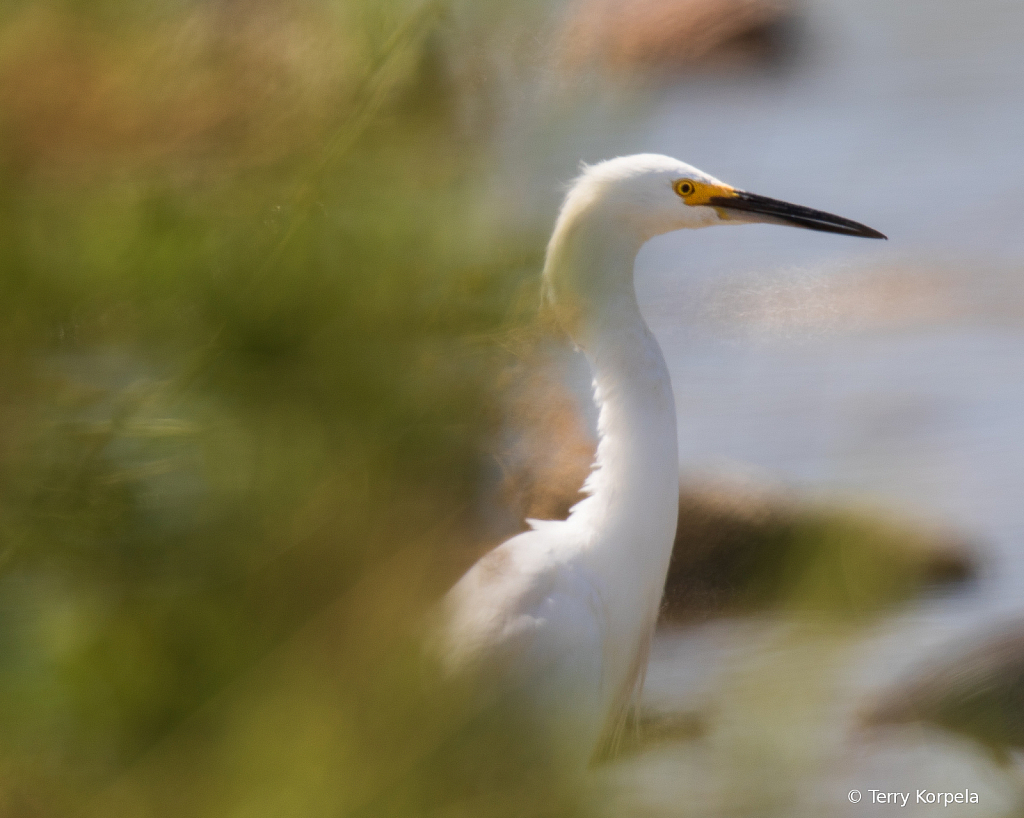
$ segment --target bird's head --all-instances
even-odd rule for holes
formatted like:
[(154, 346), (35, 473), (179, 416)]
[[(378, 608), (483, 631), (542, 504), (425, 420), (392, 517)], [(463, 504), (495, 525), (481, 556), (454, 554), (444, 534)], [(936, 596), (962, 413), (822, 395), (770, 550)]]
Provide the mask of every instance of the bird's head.
[(739, 190), (687, 164), (663, 155), (639, 154), (610, 160), (585, 168), (568, 194), (563, 213), (581, 210), (599, 213), (607, 226), (613, 223), (627, 230), (642, 243), (653, 236), (680, 229), (705, 227), (720, 224), (770, 223), (867, 238), (886, 238), (883, 234), (862, 224), (828, 213)]
[(622, 315), (620, 305), (622, 296), (636, 303), (632, 279), (634, 258), (641, 245), (656, 235), (682, 229), (716, 225), (764, 222), (861, 237), (886, 238), (882, 233), (845, 218), (736, 189), (687, 164), (663, 155), (643, 154), (613, 159), (585, 168), (568, 191), (548, 247), (543, 277), (545, 303), (553, 307), (560, 323), (580, 345), (586, 344), (584, 325), (598, 316)]

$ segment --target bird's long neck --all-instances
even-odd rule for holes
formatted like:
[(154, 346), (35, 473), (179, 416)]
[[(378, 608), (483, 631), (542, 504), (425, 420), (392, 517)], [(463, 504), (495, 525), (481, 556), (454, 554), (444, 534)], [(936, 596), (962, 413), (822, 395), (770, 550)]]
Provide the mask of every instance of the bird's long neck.
[(583, 560), (595, 579), (610, 626), (617, 631), (638, 632), (653, 626), (672, 548), (678, 510), (678, 460), (674, 403), (669, 376), (660, 348), (641, 316), (633, 284), (633, 263), (644, 238), (628, 236), (594, 218), (590, 223), (560, 226), (552, 240), (545, 272), (546, 298), (589, 361), (594, 373), (595, 400), (599, 407), (599, 441), (595, 466), (586, 483), (587, 498), (575, 507), (569, 521), (583, 532)]
[(607, 580), (607, 602), (618, 605), (620, 593), (623, 605), (635, 606), (638, 600), (660, 600), (676, 527), (679, 487), (676, 418), (670, 381), (662, 353), (637, 311), (634, 322), (606, 342), (585, 351), (594, 371), (594, 397), (599, 409), (597, 454), (594, 467), (584, 487), (591, 496), (574, 510), (580, 522), (594, 532), (589, 563)]

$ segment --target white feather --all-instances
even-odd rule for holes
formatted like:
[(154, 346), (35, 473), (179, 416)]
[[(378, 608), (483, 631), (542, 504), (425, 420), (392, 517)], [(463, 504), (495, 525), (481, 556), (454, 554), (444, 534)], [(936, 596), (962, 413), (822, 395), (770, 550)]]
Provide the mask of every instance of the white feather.
[(590, 495), (576, 505), (566, 521), (531, 521), (533, 529), (508, 540), (476, 563), (445, 597), (442, 658), (451, 675), (470, 675), (495, 696), (515, 693), (517, 705), (525, 708), (569, 761), (582, 767), (616, 739), (629, 708), (639, 694), (673, 543), (678, 511), (678, 465), (674, 399), (664, 358), (637, 305), (633, 279), (635, 255), (650, 237), (673, 230), (763, 219), (755, 213), (722, 214), (720, 207), (688, 206), (672, 188), (680, 178), (711, 186), (723, 183), (671, 157), (643, 154), (585, 166), (567, 194), (548, 246), (543, 278), (543, 296), (593, 369), (599, 438), (596, 461), (583, 489)]

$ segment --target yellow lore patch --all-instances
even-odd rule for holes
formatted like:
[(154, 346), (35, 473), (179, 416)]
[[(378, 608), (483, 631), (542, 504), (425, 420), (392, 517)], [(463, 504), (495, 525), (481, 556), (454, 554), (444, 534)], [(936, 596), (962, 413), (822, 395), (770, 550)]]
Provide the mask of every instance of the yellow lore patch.
[(730, 186), (722, 184), (710, 184), (685, 178), (673, 181), (673, 190), (688, 206), (696, 206), (707, 205), (710, 199), (714, 197), (732, 197), (737, 195), (735, 189)]

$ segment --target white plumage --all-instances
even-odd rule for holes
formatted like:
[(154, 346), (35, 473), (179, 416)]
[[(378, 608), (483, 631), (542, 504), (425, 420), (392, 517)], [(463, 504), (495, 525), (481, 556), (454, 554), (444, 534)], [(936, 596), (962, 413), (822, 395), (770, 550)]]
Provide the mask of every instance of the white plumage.
[(591, 365), (599, 414), (597, 459), (583, 490), (587, 495), (564, 521), (531, 521), (533, 529), (512, 538), (481, 558), (445, 596), (440, 656), (449, 675), (474, 679), (485, 694), (522, 710), (565, 764), (581, 768), (613, 743), (640, 691), (674, 538), (678, 509), (678, 463), (674, 398), (663, 354), (641, 315), (634, 290), (633, 270), (636, 253), (649, 238), (669, 231), (728, 223), (770, 221), (853, 235), (881, 237), (877, 232), (848, 220), (739, 191), (682, 162), (665, 156), (645, 154), (614, 159), (586, 168), (568, 192), (549, 243), (543, 275), (543, 298)]

